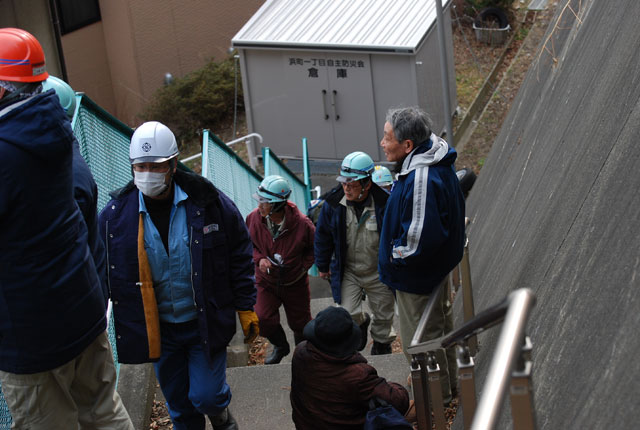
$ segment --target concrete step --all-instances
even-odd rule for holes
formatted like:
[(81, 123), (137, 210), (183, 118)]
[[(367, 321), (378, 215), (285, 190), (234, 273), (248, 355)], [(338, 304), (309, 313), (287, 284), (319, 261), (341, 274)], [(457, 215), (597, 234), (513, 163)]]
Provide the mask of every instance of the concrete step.
[[(291, 416), (290, 392), (291, 386), (291, 367), (290, 362), (267, 366), (236, 367), (227, 369), (227, 381), (231, 388), (233, 397), (229, 406), (241, 429), (270, 430), (291, 430), (295, 428)], [(388, 355), (367, 357), (369, 363), (377, 369), (379, 375), (392, 382), (397, 382), (406, 386), (406, 381), (409, 374), (409, 364), (402, 353)]]
[[(335, 306), (333, 298), (327, 297), (319, 298), (311, 299), (311, 314), (314, 319), (317, 313), (329, 306)], [(280, 320), (287, 336), (288, 341), (291, 346), (292, 351), (295, 344), (292, 330), (288, 327), (285, 313), (282, 307), (280, 309)], [(369, 357), (372, 343), (371, 336), (369, 332), (367, 345), (361, 353), (366, 357)], [(368, 305), (368, 301), (364, 300), (362, 306), (364, 311), (371, 315), (371, 311)], [(397, 315), (394, 315), (393, 327), (398, 334), (398, 324)], [(291, 361), (292, 353), (283, 358), (282, 363), (290, 363)], [(266, 355), (268, 356), (273, 349), (273, 345), (268, 345)]]

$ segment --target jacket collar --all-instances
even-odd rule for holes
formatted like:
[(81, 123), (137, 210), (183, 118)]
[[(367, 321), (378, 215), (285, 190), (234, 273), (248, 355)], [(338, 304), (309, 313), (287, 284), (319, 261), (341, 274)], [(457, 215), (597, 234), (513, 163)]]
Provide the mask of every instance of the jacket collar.
[(449, 146), (446, 141), (432, 133), (430, 137), (430, 144), (417, 146), (404, 160), (402, 166), (401, 171), (399, 175), (406, 175), (417, 168), (429, 166), (437, 164), (445, 158), (449, 152)]

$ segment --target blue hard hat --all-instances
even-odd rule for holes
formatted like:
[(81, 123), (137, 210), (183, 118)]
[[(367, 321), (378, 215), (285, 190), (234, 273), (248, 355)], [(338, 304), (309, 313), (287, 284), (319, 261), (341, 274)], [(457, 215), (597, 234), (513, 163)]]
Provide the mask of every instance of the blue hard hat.
[(261, 203), (272, 203), (283, 202), (287, 200), (291, 193), (291, 187), (286, 179), (277, 175), (272, 175), (265, 177), (258, 187), (257, 191), (253, 196), (254, 199)]
[(370, 156), (365, 153), (360, 151), (356, 151), (346, 156), (343, 161), (341, 166), (340, 175), (336, 179), (337, 181), (342, 183), (355, 181), (370, 177), (374, 169), (373, 161)]
[(376, 165), (375, 170), (372, 175), (373, 182), (382, 187), (388, 186), (392, 185), (394, 180), (392, 175), (390, 171), (387, 167), (380, 165)]

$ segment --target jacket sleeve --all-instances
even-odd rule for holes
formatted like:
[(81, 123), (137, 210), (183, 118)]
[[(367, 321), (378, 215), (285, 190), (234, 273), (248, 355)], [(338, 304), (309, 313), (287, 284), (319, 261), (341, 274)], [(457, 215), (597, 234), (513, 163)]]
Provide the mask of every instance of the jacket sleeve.
[(254, 211), (247, 216), (246, 223), (252, 241), (253, 247), (253, 261), (255, 265), (259, 264), (260, 260), (267, 257), (262, 250), (261, 244), (259, 243), (258, 238), (259, 236), (256, 231), (258, 227), (256, 224), (260, 222), (259, 217), (257, 220), (256, 217), (260, 215)]
[(442, 183), (436, 175), (428, 179), (429, 171), (428, 167), (416, 169), (413, 183), (404, 197), (400, 215), (401, 224), (400, 237), (394, 238), (392, 252), (392, 263), (399, 265), (411, 264), (429, 259), (440, 247), (446, 240), (449, 234), (447, 226), (443, 221), (447, 216), (445, 206), (440, 204), (443, 199), (443, 191)]
[(383, 378), (379, 378), (382, 380), (375, 388), (373, 392), (373, 396), (377, 397), (392, 405), (397, 410), (404, 415), (409, 408), (409, 395), (407, 390), (400, 384), (392, 382), (388, 382)]
[(311, 221), (307, 217), (303, 217), (306, 228), (306, 236), (305, 241), (306, 245), (303, 257), (303, 266), (305, 270), (309, 270), (314, 263), (314, 249), (315, 227)]
[(377, 397), (392, 405), (397, 410), (404, 415), (407, 411), (409, 407), (409, 393), (402, 385), (392, 382), (387, 382), (385, 378), (379, 376), (375, 368), (368, 364), (361, 364), (361, 370), (364, 374), (359, 385), (360, 389), (359, 397), (361, 402), (368, 406), (369, 399)]
[(254, 266), (252, 257), (253, 253), (253, 247), (247, 227), (243, 218), (236, 206), (228, 197), (221, 194), (222, 211), (228, 231), (230, 243), (229, 252), (229, 258), (230, 284), (232, 288), (234, 297), (234, 305), (236, 310), (252, 310), (256, 300), (256, 293), (254, 273)]
[(316, 227), (314, 241), (315, 262), (320, 272), (328, 272), (330, 267), (331, 259), (335, 246), (331, 229), (331, 217), (333, 210), (328, 203), (325, 202), (322, 207), (321, 212)]

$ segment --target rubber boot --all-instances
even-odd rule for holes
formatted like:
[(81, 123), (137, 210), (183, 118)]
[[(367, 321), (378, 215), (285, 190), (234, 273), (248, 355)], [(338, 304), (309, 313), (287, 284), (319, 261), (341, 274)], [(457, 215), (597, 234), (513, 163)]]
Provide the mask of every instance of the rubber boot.
[(236, 421), (227, 407), (223, 412), (215, 416), (210, 416), (208, 417), (214, 430), (238, 430), (238, 426)]
[(392, 352), (391, 344), (389, 343), (381, 343), (374, 340), (371, 350), (371, 355), (380, 355), (391, 354)]
[(368, 341), (368, 328), (370, 324), (371, 320), (371, 319), (368, 313), (365, 313), (365, 321), (359, 325), (361, 332), (361, 342), (358, 351), (362, 351), (366, 346)]
[(274, 347), (272, 353), (266, 358), (264, 363), (267, 365), (276, 364), (280, 363), (283, 358), (289, 354), (290, 350), (290, 346), (286, 339), (286, 335), (282, 327), (283, 326), (279, 326), (275, 333), (267, 338)]

